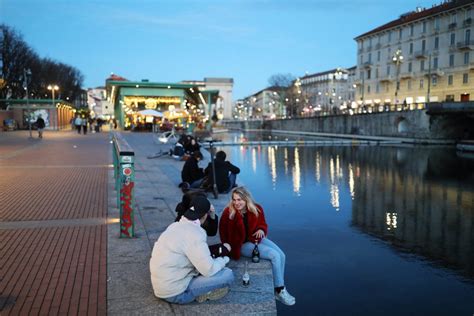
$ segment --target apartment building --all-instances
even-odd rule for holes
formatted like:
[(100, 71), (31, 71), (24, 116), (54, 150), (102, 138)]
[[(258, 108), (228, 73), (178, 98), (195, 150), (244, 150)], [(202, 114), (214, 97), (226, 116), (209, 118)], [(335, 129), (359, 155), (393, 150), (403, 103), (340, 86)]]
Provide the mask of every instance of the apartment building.
[(355, 103), (355, 92), (356, 88), (355, 84), (356, 66), (349, 68), (337, 68), (322, 72), (306, 75), (299, 79), (300, 85), (300, 92), (304, 103), (301, 114), (304, 116), (321, 115), (325, 115), (341, 113), (351, 109), (351, 105)]
[(246, 117), (250, 119), (272, 119), (284, 117), (286, 116), (286, 107), (285, 102), (286, 88), (278, 87), (268, 87), (244, 98), (237, 109), (237, 113), (240, 109), (240, 114), (234, 114), (234, 115)]
[(358, 105), (374, 111), (393, 109), (410, 109), (423, 108), (426, 102), (467, 101), (474, 99), (474, 27), (473, 18), (474, 0), (453, 0), (428, 8), (418, 8), (414, 11), (403, 14), (397, 19), (374, 29), (355, 38), (358, 46), (357, 54), (356, 97)]

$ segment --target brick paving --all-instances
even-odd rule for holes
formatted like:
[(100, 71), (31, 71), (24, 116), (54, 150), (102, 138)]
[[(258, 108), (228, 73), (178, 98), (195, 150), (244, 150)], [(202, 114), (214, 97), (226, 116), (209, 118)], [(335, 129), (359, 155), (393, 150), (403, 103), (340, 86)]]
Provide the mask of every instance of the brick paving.
[(44, 140), (28, 139), (28, 131), (0, 133), (0, 315), (75, 315), (79, 314), (106, 315), (106, 284), (107, 228), (106, 224), (107, 206), (107, 176), (110, 162), (109, 151), (110, 145), (107, 133), (83, 135), (78, 135), (72, 132), (46, 132)]

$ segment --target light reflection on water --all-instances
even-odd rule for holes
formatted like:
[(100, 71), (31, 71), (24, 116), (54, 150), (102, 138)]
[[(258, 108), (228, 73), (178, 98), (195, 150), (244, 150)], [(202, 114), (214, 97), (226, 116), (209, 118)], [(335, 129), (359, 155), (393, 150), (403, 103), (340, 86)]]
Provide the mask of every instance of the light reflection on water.
[[(451, 148), (338, 147), (252, 147), (236, 146), (220, 148), (227, 152), (230, 160), (242, 169), (237, 181), (245, 184), (264, 208), (269, 226), (269, 237), (275, 240), (287, 254), (286, 282), (290, 291), (298, 298), (295, 307), (278, 306), (280, 314), (316, 313), (321, 314), (417, 314), (471, 314), (474, 309), (474, 160), (458, 158)], [(245, 134), (246, 139), (253, 140), (253, 134)]]

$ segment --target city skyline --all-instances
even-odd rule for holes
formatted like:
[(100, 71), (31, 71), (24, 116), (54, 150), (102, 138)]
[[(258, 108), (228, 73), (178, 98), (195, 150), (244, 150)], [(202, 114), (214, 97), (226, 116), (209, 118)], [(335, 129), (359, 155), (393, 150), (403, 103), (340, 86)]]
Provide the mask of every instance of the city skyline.
[(290, 73), (296, 76), (323, 71), (337, 67), (351, 67), (356, 65), (357, 47), (354, 38), (419, 7), (429, 7), (441, 3), (432, 1), (401, 1), (397, 2), (364, 0), (354, 1), (228, 1), (225, 5), (215, 1), (142, 1), (137, 5), (131, 1), (64, 1), (0, 0), (0, 22), (12, 27), (23, 35), (24, 40), (41, 56), (69, 64), (79, 69), (85, 77), (83, 88), (90, 88), (104, 85), (106, 79), (112, 72), (133, 81), (145, 79), (155, 82), (177, 82), (183, 80), (201, 80), (206, 77), (228, 77), (234, 79), (234, 101), (249, 95), (268, 86), (268, 78), (275, 73)]

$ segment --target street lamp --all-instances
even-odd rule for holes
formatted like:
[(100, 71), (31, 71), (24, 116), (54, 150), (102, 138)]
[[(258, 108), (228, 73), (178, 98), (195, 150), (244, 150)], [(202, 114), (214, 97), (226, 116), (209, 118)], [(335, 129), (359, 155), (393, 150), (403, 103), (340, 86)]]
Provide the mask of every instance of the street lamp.
[(32, 75), (32, 73), (30, 69), (25, 69), (24, 67), (23, 72), (23, 80), (24, 80), (23, 84), (26, 91), (26, 97), (27, 109), (28, 121), (29, 133), (29, 137), (32, 138), (31, 116), (31, 111), (29, 103), (28, 83)]
[[(51, 91), (52, 93), (52, 102), (53, 110), (55, 107), (55, 91), (58, 91), (59, 89), (60, 88), (56, 85), (48, 85), (47, 89)], [(56, 111), (56, 115), (59, 115), (58, 111)], [(57, 127), (58, 131), (59, 129), (59, 124)]]
[(395, 96), (395, 101), (397, 105), (398, 103), (398, 93), (400, 85), (400, 79), (399, 81), (400, 71), (400, 66), (403, 61), (404, 56), (403, 58), (402, 52), (399, 48), (395, 53), (392, 58), (392, 61), (396, 64), (397, 68), (397, 78)]

